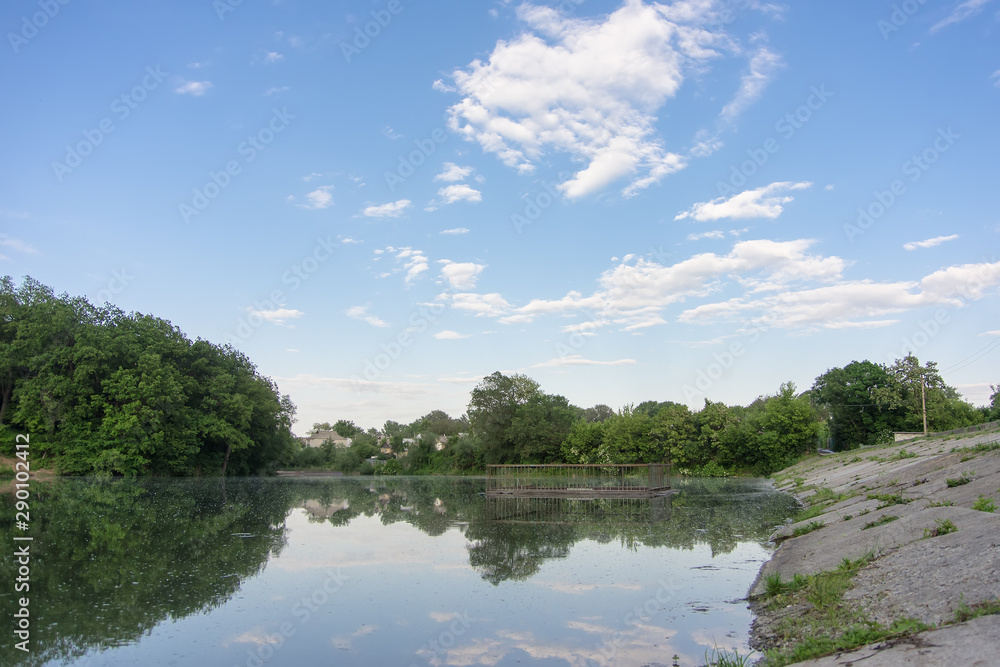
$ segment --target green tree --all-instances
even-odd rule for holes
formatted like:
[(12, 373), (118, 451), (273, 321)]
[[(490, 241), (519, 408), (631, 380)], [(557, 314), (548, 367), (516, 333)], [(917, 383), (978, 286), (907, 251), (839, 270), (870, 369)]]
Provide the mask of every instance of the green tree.
[(524, 403), (517, 406), (515, 413), (507, 432), (513, 447), (515, 460), (524, 463), (549, 463), (561, 460), (561, 445), (571, 430), (575, 417), (575, 412), (565, 397), (540, 393), (535, 393)]
[(831, 369), (816, 379), (812, 389), (812, 396), (817, 407), (824, 409), (829, 413), (831, 435), (837, 450), (851, 449), (864, 445), (873, 445), (884, 441), (899, 422), (899, 409), (885, 398), (886, 392), (891, 391), (893, 386), (893, 377), (884, 366), (866, 360), (860, 362), (854, 361), (842, 368)]
[(481, 444), (485, 463), (508, 463), (514, 461), (517, 449), (509, 431), (518, 408), (534, 396), (540, 393), (538, 383), (523, 375), (506, 376), (498, 371), (483, 379), (472, 391), (468, 411), (471, 430)]

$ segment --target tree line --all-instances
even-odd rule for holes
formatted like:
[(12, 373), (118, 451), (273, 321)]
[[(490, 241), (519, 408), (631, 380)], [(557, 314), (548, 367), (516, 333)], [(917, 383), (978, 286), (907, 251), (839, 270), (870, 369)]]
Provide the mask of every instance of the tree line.
[[(943, 431), (1000, 419), (1000, 386), (994, 386), (990, 405), (976, 408), (962, 399), (958, 391), (944, 383), (933, 361), (923, 365), (910, 354), (888, 366), (864, 360), (828, 370), (807, 390), (799, 393), (792, 382), (782, 384), (775, 393), (758, 397), (745, 407), (707, 400), (697, 412), (673, 401), (648, 401), (614, 410), (602, 403), (586, 409), (573, 405), (563, 396), (545, 393), (536, 381), (524, 375), (495, 373), (484, 378), (472, 391), (466, 415), (454, 420), (438, 410), (405, 426), (389, 421), (381, 432), (371, 428), (346, 450), (331, 449), (326, 464), (338, 469), (368, 473), (480, 472), (487, 464), (604, 463), (671, 463), (676, 472), (707, 476), (744, 473), (766, 475), (792, 464), (801, 455), (820, 448), (844, 450), (894, 441), (894, 431), (922, 432), (925, 412), (928, 431)], [(359, 454), (377, 455), (375, 444), (386, 441), (390, 433), (397, 443), (401, 432), (420, 439), (405, 451), (394, 445), (394, 453), (409, 452), (383, 468), (367, 466)], [(452, 435), (443, 451), (434, 449), (435, 435)], [(361, 433), (361, 429), (340, 423), (338, 433)], [(343, 468), (342, 462), (349, 459), (355, 463)], [(311, 455), (322, 466), (320, 453)]]
[(9, 276), (0, 279), (0, 441), (10, 455), (15, 433), (30, 433), (32, 461), (54, 460), (59, 471), (68, 474), (252, 474), (271, 471), (294, 455), (295, 441), (290, 428), (296, 410), (289, 397), (280, 395), (274, 381), (261, 375), (247, 357), (230, 346), (219, 346), (203, 339), (191, 340), (166, 320), (139, 313), (127, 314), (112, 305), (96, 306), (81, 298), (53, 294), (53, 290), (28, 277), (17, 287)]

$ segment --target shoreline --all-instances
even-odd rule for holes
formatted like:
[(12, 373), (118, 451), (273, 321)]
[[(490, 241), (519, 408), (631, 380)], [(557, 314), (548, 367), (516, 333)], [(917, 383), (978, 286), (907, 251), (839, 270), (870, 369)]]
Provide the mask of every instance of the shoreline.
[(750, 632), (750, 646), (757, 651), (780, 650), (785, 657), (760, 664), (846, 665), (862, 659), (865, 667), (905, 664), (992, 664), (1000, 650), (1000, 514), (1000, 489), (1000, 430), (970, 434), (934, 436), (806, 459), (772, 476), (777, 489), (791, 493), (805, 506), (796, 521), (777, 529), (771, 539), (780, 544), (758, 574), (747, 595), (755, 617)]

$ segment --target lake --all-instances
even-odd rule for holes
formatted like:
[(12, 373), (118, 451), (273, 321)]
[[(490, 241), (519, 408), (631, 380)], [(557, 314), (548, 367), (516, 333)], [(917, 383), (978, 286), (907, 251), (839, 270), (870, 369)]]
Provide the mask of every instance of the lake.
[(14, 543), (14, 501), (9, 488), (0, 503), (0, 530), (4, 539), (0, 600), (7, 625), (0, 636), (3, 665), (216, 666), (235, 667), (333, 665), (341, 666), (510, 665), (699, 665), (712, 647), (746, 650), (750, 613), (744, 598), (762, 562), (770, 556), (767, 535), (795, 511), (795, 500), (757, 479), (673, 479), (675, 493), (667, 498), (618, 500), (486, 499), (484, 478), (358, 477), (318, 479), (235, 479), (63, 480), (31, 484), (30, 654), (14, 649), (12, 617), (16, 610)]

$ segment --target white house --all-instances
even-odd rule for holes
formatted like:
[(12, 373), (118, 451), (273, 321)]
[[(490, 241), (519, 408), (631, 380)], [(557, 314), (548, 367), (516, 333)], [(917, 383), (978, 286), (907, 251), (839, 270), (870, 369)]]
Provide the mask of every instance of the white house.
[(335, 448), (348, 448), (352, 443), (351, 438), (347, 438), (333, 431), (318, 431), (311, 435), (300, 438), (300, 440), (306, 447), (321, 447), (327, 440), (332, 441)]

